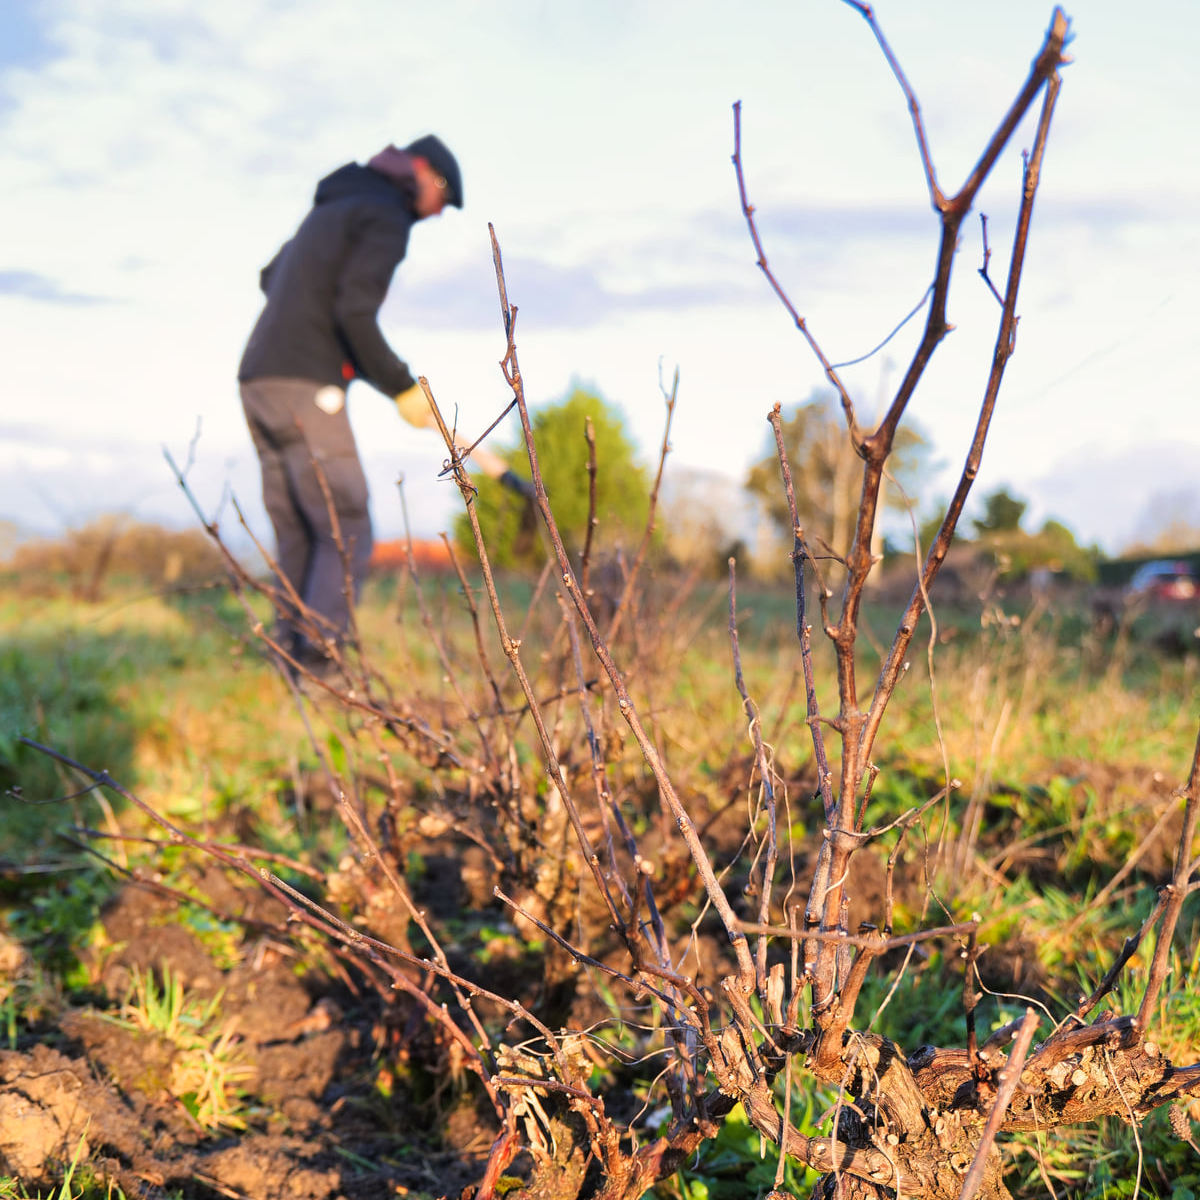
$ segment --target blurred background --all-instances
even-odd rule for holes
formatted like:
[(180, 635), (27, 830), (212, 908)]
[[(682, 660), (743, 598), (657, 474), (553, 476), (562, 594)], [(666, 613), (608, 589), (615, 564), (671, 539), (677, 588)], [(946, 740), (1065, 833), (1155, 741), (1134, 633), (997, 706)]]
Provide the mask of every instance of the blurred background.
[[(739, 15), (713, 2), (415, 5), (227, 0), (201, 6), (157, 0), (8, 0), (0, 9), (0, 218), (8, 232), (0, 258), (0, 326), (6, 371), (0, 395), (0, 503), (4, 554), (33, 535), (56, 536), (106, 514), (182, 528), (195, 520), (161, 453), (168, 447), (210, 515), (234, 493), (265, 540), (257, 466), (238, 403), (235, 367), (260, 304), (257, 275), (308, 208), (317, 179), (340, 165), (434, 130), (456, 151), (465, 175), (465, 208), (416, 227), (382, 316), (388, 339), (473, 437), (510, 399), (497, 365), (505, 351), (487, 228), (493, 222), (504, 258), (528, 400), (537, 408), (585, 388), (618, 411), (643, 462), (653, 462), (663, 430), (662, 380), (681, 375), (663, 496), (715, 500), (725, 539), (755, 544), (767, 518), (743, 485), (768, 448), (767, 410), (809, 401), (823, 382), (818, 366), (756, 266), (732, 171), (733, 102), (741, 100), (744, 173), (771, 268), (833, 363), (868, 355), (919, 302), (930, 280), (938, 232), (903, 96), (863, 19), (843, 3), (763, 3)], [(1082, 0), (1070, 10), (1076, 37), (1049, 147), (1019, 307), (1021, 324), (975, 496), (1003, 489), (1026, 502), (1028, 529), (1052, 519), (1104, 554), (1180, 552), (1200, 547), (1194, 328), (1200, 309), (1200, 162), (1188, 151), (1199, 110), (1200, 12), (1179, 0), (1139, 13), (1115, 0)], [(998, 9), (931, 0), (915, 5), (882, 1), (877, 16), (920, 99), (942, 188), (956, 191), (1022, 82), (1050, 21), (1050, 4), (1018, 0)], [(912, 497), (917, 520), (928, 519), (958, 477), (986, 377), (1000, 308), (976, 272), (984, 255), (977, 213), (966, 223), (948, 316), (955, 323), (911, 409), (928, 444), (925, 475)], [(425, 539), (451, 527), (459, 499), (437, 475), (444, 456), (435, 436), (403, 427), (384, 398), (357, 384), (349, 402), (371, 482), (376, 533), (384, 540), (403, 531), (395, 480), (403, 474), (414, 533)], [(1024, 126), (982, 196), (996, 281), (1005, 275), (1031, 124)], [(883, 350), (843, 373), (866, 416), (893, 390), (922, 327), (919, 314)], [(511, 415), (494, 441), (513, 446), (518, 431)], [(890, 532), (907, 537), (909, 516), (896, 512)]]

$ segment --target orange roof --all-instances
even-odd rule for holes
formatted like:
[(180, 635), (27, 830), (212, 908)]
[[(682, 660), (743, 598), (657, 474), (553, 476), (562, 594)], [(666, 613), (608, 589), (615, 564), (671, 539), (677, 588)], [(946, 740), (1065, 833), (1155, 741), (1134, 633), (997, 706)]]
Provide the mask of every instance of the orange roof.
[[(411, 543), (413, 558), (418, 571), (448, 571), (452, 569), (451, 557), (446, 545), (441, 539), (432, 540), (415, 540)], [(408, 542), (404, 539), (375, 542), (368, 564), (369, 569), (380, 571), (400, 571), (406, 569)]]

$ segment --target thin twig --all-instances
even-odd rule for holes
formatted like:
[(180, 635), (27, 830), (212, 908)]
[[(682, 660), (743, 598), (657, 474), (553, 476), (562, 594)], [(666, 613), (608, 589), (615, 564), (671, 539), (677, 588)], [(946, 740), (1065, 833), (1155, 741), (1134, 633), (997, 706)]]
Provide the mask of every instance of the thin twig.
[(973, 1200), (982, 1182), (995, 1139), (1003, 1122), (1007, 1108), (1019, 1084), (1023, 1066), (1040, 1019), (1033, 1009), (1027, 1009), (1019, 1031), (1010, 1050), (1005, 1066), (999, 1071), (996, 1097), (982, 1132), (974, 1158), (963, 1180), (959, 1200)]
[(856, 10), (867, 22), (885, 58), (904, 94), (910, 114), (933, 207), (940, 211), (945, 208), (946, 200), (937, 182), (936, 175), (917, 99), (889, 44), (885, 38), (870, 6), (857, 0), (844, 0), (848, 5)]
[(987, 214), (981, 213), (981, 218), (983, 253), (983, 262), (978, 272), (997, 301), (1003, 306), (1004, 301), (991, 279), (988, 272), (988, 268), (992, 252), (988, 244), (987, 227)]
[(1192, 852), (1200, 809), (1200, 734), (1198, 734), (1187, 785), (1184, 794), (1186, 798), (1183, 823), (1171, 881), (1163, 890), (1166, 897), (1165, 909), (1148, 975), (1146, 989), (1136, 1018), (1139, 1043), (1144, 1040), (1168, 971), (1172, 939), (1189, 889)]
[[(585, 861), (613, 922), (622, 937), (626, 936), (625, 924), (616, 906), (600, 867), (598, 858), (585, 831), (566, 778), (520, 655), (520, 641), (510, 638), (475, 507), (475, 490), (466, 473), (461, 455), (425, 378), (418, 379), (455, 466), (455, 480), (462, 494), (480, 560), (483, 576), (503, 650), (510, 662), (523, 692), (542, 745), (548, 772), (563, 801)], [(539, 472), (534, 476), (539, 498), (544, 501), (545, 493)], [(527, 410), (521, 404), (521, 416), (529, 437)]]
[[(763, 742), (758, 711), (747, 691), (743, 675), (737, 629), (736, 586), (736, 560), (730, 556), (728, 560), (729, 578), (729, 617), (728, 630), (732, 651), (736, 686), (742, 701), (743, 711), (748, 720), (759, 777), (765, 800), (767, 819), (766, 860), (762, 869), (760, 893), (759, 924), (769, 924), (771, 895), (778, 855), (776, 823), (777, 819), (773, 769), (768, 761)], [(768, 938), (761, 936), (756, 949), (757, 985), (761, 1000), (765, 1006), (766, 999)]]
[(590, 414), (585, 420), (585, 437), (588, 448), (588, 456), (586, 466), (588, 478), (588, 514), (584, 545), (580, 561), (580, 584), (586, 598), (591, 598), (590, 575), (592, 544), (598, 521), (596, 514), (597, 504), (597, 475), (596, 440), (593, 422)]
[(486, 765), (495, 770), (499, 764), (493, 752), (490, 739), (478, 715), (467, 701), (459, 684), (457, 671), (435, 626), (423, 593), (420, 576), (415, 555), (404, 489), (401, 485), (398, 489), (401, 505), (406, 565), (413, 583), (413, 590), (423, 626), (441, 665), (444, 679), (448, 681), (464, 715), (473, 725), (478, 735)]
[[(998, 331), (992, 365), (973, 440), (954, 495), (924, 563), (919, 582), (900, 621), (891, 650), (878, 675), (874, 696), (858, 737), (855, 756), (860, 762), (868, 759), (884, 713), (901, 674), (902, 664), (926, 604), (925, 598), (945, 558), (963, 508), (982, 461), (983, 450), (1007, 361), (1011, 355), (1017, 297), (1041, 165), (1061, 81), (1043, 52), (1037, 62), (1047, 61), (1046, 91), (1032, 155), (1024, 174), (1022, 198), (1006, 288), (1004, 309)], [(1056, 10), (1057, 19), (1052, 31), (1060, 62), (1066, 34), (1065, 18)]]
[(741, 206), (757, 256), (757, 264), (770, 285), (822, 366), (826, 377), (840, 397), (852, 438), (857, 446), (861, 434), (855, 416), (852, 398), (832, 365), (809, 330), (806, 320), (796, 309), (782, 286), (770, 270), (754, 217), (755, 208), (748, 200), (741, 151), (741, 101), (733, 104), (734, 124), (734, 150), (732, 158), (736, 176)]

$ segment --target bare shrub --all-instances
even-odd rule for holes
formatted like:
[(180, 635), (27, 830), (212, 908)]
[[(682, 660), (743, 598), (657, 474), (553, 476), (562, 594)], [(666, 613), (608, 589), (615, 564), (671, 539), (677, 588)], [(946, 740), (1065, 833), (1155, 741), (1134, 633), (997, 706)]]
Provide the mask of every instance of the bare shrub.
[(114, 580), (145, 586), (187, 587), (225, 578), (224, 557), (201, 528), (171, 529), (116, 514), (107, 514), (56, 537), (31, 541), (17, 547), (5, 567), (14, 577), (19, 590), (45, 592), (64, 587), (81, 600), (96, 601)]

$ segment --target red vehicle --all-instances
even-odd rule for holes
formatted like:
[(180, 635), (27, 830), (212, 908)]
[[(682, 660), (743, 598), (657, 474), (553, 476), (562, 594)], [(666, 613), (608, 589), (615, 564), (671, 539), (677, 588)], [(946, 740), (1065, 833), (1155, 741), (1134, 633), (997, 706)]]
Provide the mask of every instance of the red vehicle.
[(1190, 601), (1200, 595), (1200, 572), (1187, 561), (1160, 560), (1146, 563), (1138, 568), (1127, 587), (1127, 596), (1166, 601)]

